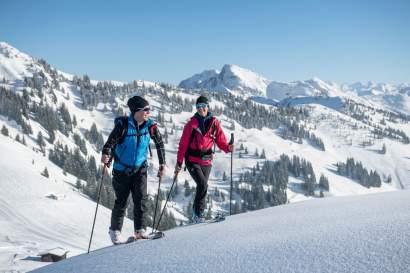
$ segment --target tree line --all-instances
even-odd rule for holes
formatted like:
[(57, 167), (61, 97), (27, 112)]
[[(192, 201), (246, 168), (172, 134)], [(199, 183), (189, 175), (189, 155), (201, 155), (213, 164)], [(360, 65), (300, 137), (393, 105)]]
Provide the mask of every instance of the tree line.
[(363, 186), (368, 188), (373, 187), (381, 187), (381, 180), (380, 176), (376, 171), (370, 170), (370, 172), (363, 166), (361, 162), (357, 162), (352, 158), (348, 158), (345, 163), (339, 162), (336, 164), (337, 168), (337, 173), (357, 181)]

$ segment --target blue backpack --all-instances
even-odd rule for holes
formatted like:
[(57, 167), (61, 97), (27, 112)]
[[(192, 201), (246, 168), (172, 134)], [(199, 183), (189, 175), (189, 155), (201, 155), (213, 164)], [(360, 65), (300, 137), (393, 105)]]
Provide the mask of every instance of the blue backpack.
[(155, 124), (153, 120), (149, 119), (140, 130), (133, 125), (129, 128), (129, 123), (131, 122), (127, 116), (120, 117), (117, 117), (114, 122), (116, 126), (121, 125), (121, 135), (119, 140), (113, 149), (114, 153), (114, 162), (113, 169), (124, 172), (129, 175), (133, 174), (139, 170), (139, 168), (146, 165), (147, 155), (147, 149), (149, 150), (151, 157), (152, 155), (151, 149), (149, 144), (151, 136), (150, 128)]

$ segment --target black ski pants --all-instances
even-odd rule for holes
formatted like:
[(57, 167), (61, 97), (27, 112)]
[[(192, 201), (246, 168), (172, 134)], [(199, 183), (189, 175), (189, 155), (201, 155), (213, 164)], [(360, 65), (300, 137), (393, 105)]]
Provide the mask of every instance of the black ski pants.
[(134, 219), (134, 229), (135, 231), (146, 228), (144, 213), (147, 211), (147, 168), (144, 164), (137, 172), (129, 176), (122, 172), (113, 169), (113, 178), (112, 182), (116, 198), (111, 217), (111, 230), (121, 230), (123, 225), (123, 221), (128, 204), (128, 198), (131, 192), (134, 205), (133, 209)]
[(197, 186), (196, 189), (196, 193), (194, 201), (193, 208), (194, 212), (198, 215), (202, 214), (204, 212), (206, 204), (206, 198), (208, 186), (208, 181), (212, 166), (213, 165), (207, 165), (203, 166), (196, 163), (188, 162), (186, 163), (189, 172), (191, 176), (194, 180)]

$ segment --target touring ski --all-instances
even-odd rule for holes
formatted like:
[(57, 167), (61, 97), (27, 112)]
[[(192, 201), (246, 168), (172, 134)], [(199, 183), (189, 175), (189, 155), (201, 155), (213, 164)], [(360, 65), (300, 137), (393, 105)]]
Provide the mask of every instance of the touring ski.
[(206, 220), (202, 222), (191, 222), (183, 226), (197, 225), (206, 224), (208, 224), (215, 223), (224, 221), (226, 219), (224, 215), (220, 214), (216, 215), (216, 217), (209, 219)]
[(165, 233), (160, 231), (156, 231), (158, 232), (151, 233), (148, 235), (148, 239), (135, 239), (135, 237), (134, 236), (130, 236), (126, 241), (116, 244), (115, 245), (129, 244), (130, 243), (138, 241), (153, 240), (159, 239), (164, 237), (165, 235)]

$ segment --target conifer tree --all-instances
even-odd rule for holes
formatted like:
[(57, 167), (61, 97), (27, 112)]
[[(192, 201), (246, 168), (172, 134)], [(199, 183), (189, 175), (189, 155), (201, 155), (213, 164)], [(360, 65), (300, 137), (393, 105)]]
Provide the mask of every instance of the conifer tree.
[(73, 115), (72, 124), (74, 128), (77, 127), (77, 120), (75, 115)]
[(49, 173), (47, 167), (45, 167), (45, 168), (41, 174), (42, 175), (47, 178), (49, 178)]
[(386, 146), (384, 142), (381, 150), (382, 155), (383, 154), (386, 154)]
[(322, 173), (319, 180), (319, 185), (321, 189), (328, 191), (329, 191), (329, 183), (327, 177), (325, 177)]
[(191, 189), (189, 185), (188, 180), (185, 180), (184, 184), (185, 192), (185, 197), (188, 197), (191, 193)]
[(265, 151), (263, 148), (262, 151), (260, 158), (262, 159), (266, 159)]
[(39, 131), (37, 137), (37, 142), (41, 150), (43, 150), (46, 143), (45, 142), (42, 134), (41, 131)]
[(193, 212), (193, 206), (192, 201), (189, 201), (188, 205), (187, 206), (187, 218), (190, 219), (191, 219)]
[(9, 136), (9, 132), (6, 126), (4, 124), (1, 130), (1, 133), (5, 136)]

